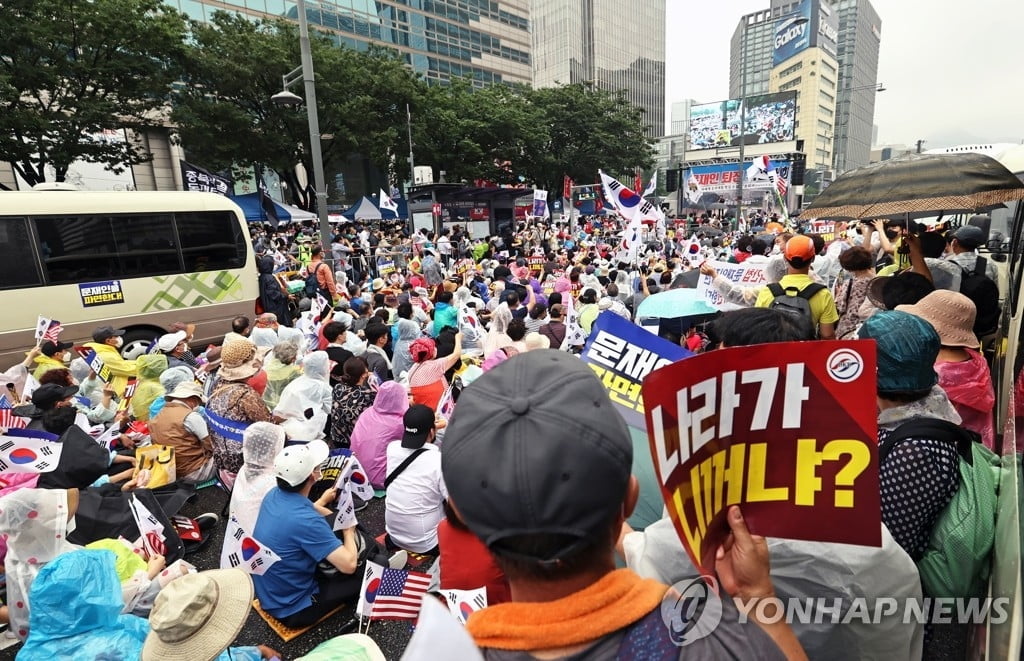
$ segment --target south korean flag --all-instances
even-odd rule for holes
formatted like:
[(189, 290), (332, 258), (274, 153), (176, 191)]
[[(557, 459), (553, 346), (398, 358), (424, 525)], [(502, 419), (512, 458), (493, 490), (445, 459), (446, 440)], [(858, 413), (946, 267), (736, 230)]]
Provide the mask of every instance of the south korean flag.
[(473, 590), (463, 590), (449, 589), (441, 591), (452, 614), (464, 625), (472, 613), (481, 610), (487, 606), (486, 588), (478, 588)]
[(63, 445), (57, 442), (57, 435), (41, 431), (24, 429), (9, 429), (0, 438), (0, 473), (43, 473), (55, 470), (60, 460)]
[(244, 530), (235, 517), (231, 517), (226, 531), (224, 544), (226, 567), (239, 568), (247, 573), (255, 575), (262, 575), (281, 558), (278, 555)]

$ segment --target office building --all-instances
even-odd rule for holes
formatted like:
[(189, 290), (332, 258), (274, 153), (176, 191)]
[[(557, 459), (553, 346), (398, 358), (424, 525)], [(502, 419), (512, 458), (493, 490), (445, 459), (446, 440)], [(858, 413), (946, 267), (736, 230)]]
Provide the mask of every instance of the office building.
[(833, 4), (833, 10), (838, 12), (838, 50), (839, 72), (836, 119), (834, 167), (838, 174), (868, 164), (873, 141), (873, 125), (881, 31), (881, 20), (869, 0), (839, 0)]
[(683, 101), (672, 103), (670, 111), (670, 125), (669, 136), (684, 135), (689, 134), (690, 112), (692, 106), (698, 103), (692, 99), (687, 99)]
[[(869, 0), (771, 0), (770, 8), (742, 16), (732, 37), (729, 86), (731, 98), (789, 89), (798, 91), (798, 127), (798, 139), (803, 140), (810, 168), (813, 162), (840, 172), (867, 164), (871, 144), (881, 23)], [(786, 67), (779, 69), (780, 58), (796, 57), (788, 66), (804, 66), (800, 77), (793, 71), (783, 74)], [(836, 86), (831, 91), (829, 82), (809, 81), (823, 72)], [(814, 102), (803, 99), (801, 85), (809, 85), (807, 91), (814, 96)], [(780, 32), (778, 27), (795, 17), (802, 20)], [(822, 162), (824, 151), (829, 153), (829, 163)], [(829, 105), (833, 108), (833, 118), (826, 117)]]
[(529, 13), (532, 37), (533, 84), (537, 87), (588, 82), (602, 89), (625, 92), (627, 100), (642, 109), (648, 136), (659, 137), (665, 134), (665, 0), (636, 0), (627, 4), (610, 0), (532, 0)]
[[(337, 44), (364, 51), (372, 44), (395, 49), (410, 68), (430, 81), (445, 81), (455, 77), (470, 76), (477, 85), (497, 83), (530, 83), (532, 73), (530, 59), (529, 0), (433, 0), (429, 2), (410, 2), (403, 0), (306, 0), (306, 12), (310, 28), (326, 35)], [(231, 11), (255, 19), (297, 18), (296, 2), (290, 0), (164, 0), (195, 20), (207, 21), (216, 10)]]

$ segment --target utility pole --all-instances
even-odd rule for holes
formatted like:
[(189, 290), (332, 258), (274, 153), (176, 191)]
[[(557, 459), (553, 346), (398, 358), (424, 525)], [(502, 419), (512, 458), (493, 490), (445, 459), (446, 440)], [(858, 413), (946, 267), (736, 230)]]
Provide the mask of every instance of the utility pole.
[(409, 155), (408, 159), (410, 167), (410, 187), (415, 186), (415, 164), (413, 150), (413, 144), (411, 128), (411, 112), (409, 104), (407, 104), (407, 127), (409, 147)]

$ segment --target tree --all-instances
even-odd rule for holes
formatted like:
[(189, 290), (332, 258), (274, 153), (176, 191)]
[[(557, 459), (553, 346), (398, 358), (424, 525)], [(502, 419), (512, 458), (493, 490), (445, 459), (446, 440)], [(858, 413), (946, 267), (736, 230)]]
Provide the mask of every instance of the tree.
[[(192, 24), (193, 44), (188, 53), (185, 81), (187, 85), (176, 97), (172, 116), (181, 141), (192, 157), (206, 167), (224, 169), (258, 163), (274, 169), (288, 184), (299, 206), (311, 210), (314, 201), (310, 191), (299, 185), (293, 167), (300, 162), (312, 173), (306, 109), (278, 107), (269, 98), (281, 90), (282, 78), (300, 63), (299, 41), (296, 26), (287, 22), (253, 22), (234, 14), (216, 12), (209, 23)], [(377, 48), (365, 53), (337, 46), (321, 35), (310, 35), (316, 83), (317, 107), (321, 134), (332, 136), (320, 142), (325, 166), (342, 161), (352, 154), (361, 153), (386, 172), (393, 167), (391, 155), (405, 150), (405, 104), (416, 99), (424, 87), (392, 52)], [(293, 90), (303, 96), (301, 87)]]
[(0, 161), (10, 161), (17, 172), (30, 186), (45, 181), (47, 167), (53, 167), (57, 181), (63, 181), (72, 162), (78, 159), (102, 163), (116, 172), (151, 159), (151, 155), (134, 147), (89, 140), (88, 136), (119, 127), (136, 130), (162, 125), (168, 92), (178, 76), (186, 32), (185, 17), (159, 0), (92, 0), (88, 2), (69, 2), (61, 0), (5, 0), (2, 4), (3, 27), (0, 31)]

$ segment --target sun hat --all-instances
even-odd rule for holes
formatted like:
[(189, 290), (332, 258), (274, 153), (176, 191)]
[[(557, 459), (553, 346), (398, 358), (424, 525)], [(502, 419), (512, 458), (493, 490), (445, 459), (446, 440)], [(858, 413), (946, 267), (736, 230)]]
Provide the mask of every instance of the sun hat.
[(955, 239), (959, 242), (961, 246), (969, 250), (976, 249), (985, 243), (986, 239), (984, 231), (979, 227), (972, 225), (964, 225), (953, 231), (950, 235), (950, 239)]
[(47, 340), (40, 345), (40, 350), (42, 354), (48, 357), (52, 357), (57, 353), (72, 348), (75, 344), (66, 342), (55, 342)]
[(181, 342), (186, 339), (187, 335), (188, 335), (186, 331), (182, 330), (173, 333), (169, 333), (162, 336), (157, 340), (157, 348), (162, 352), (166, 353), (171, 351)]
[(539, 349), (546, 349), (550, 348), (550, 338), (537, 332), (531, 332), (525, 336), (524, 341), (527, 351), (531, 351)]
[(931, 324), (937, 333), (943, 346), (956, 347), (979, 348), (980, 342), (972, 331), (976, 318), (976, 304), (961, 293), (948, 290), (937, 290), (922, 298), (917, 304), (896, 306), (896, 310), (906, 312), (921, 318)]
[(190, 381), (184, 381), (177, 384), (174, 389), (166, 394), (166, 398), (181, 399), (185, 399), (193, 397), (197, 398), (203, 403), (207, 402), (202, 387), (193, 380)]
[(110, 326), (101, 326), (93, 331), (92, 337), (94, 342), (98, 343), (102, 343), (111, 337), (120, 336), (125, 334), (125, 330), (117, 330)]
[(815, 258), (816, 254), (813, 241), (810, 237), (803, 235), (795, 235), (787, 241), (784, 251), (784, 256), (787, 261), (800, 260), (800, 267), (804, 266), (809, 263)]
[(435, 424), (435, 413), (430, 407), (422, 404), (414, 404), (407, 409), (403, 416), (404, 431), (401, 443), (402, 448), (417, 449), (423, 446)]
[(233, 339), (223, 345), (221, 353), (221, 360), (220, 375), (222, 379), (230, 381), (240, 381), (245, 380), (256, 374), (260, 369), (256, 362), (256, 345), (248, 339)]
[(52, 408), (58, 403), (78, 393), (80, 387), (76, 386), (64, 386), (54, 383), (49, 383), (38, 387), (31, 395), (32, 403), (38, 408), (43, 410)]
[(277, 454), (274, 461), (274, 472), (276, 477), (283, 480), (293, 487), (305, 481), (329, 456), (331, 450), (323, 440), (314, 440), (304, 444), (293, 445), (286, 447)]
[[(501, 363), (464, 390), (446, 431), (441, 467), (450, 496), (464, 522), (490, 549), (501, 551), (506, 540), (525, 534), (552, 535), (561, 540), (557, 546), (518, 557), (544, 565), (569, 556), (599, 535), (606, 535), (611, 518), (622, 508), (630, 477), (633, 449), (629, 431), (593, 371), (568, 353), (550, 349), (527, 352)], [(566, 415), (566, 411), (586, 411), (586, 415)]]
[(385, 281), (379, 277), (372, 280), (370, 286), (371, 291), (376, 292), (382, 290), (385, 286)]
[(929, 390), (939, 381), (933, 366), (940, 348), (940, 338), (934, 328), (922, 318), (903, 311), (878, 311), (863, 323), (858, 332), (859, 339), (874, 339), (877, 347), (877, 388), (880, 393), (895, 392), (917, 392)]
[(143, 661), (205, 661), (214, 659), (230, 645), (240, 632), (250, 612), (254, 591), (252, 579), (240, 569), (226, 569), (187, 574), (168, 583), (158, 594), (149, 617), (150, 632), (146, 639), (141, 657)]

